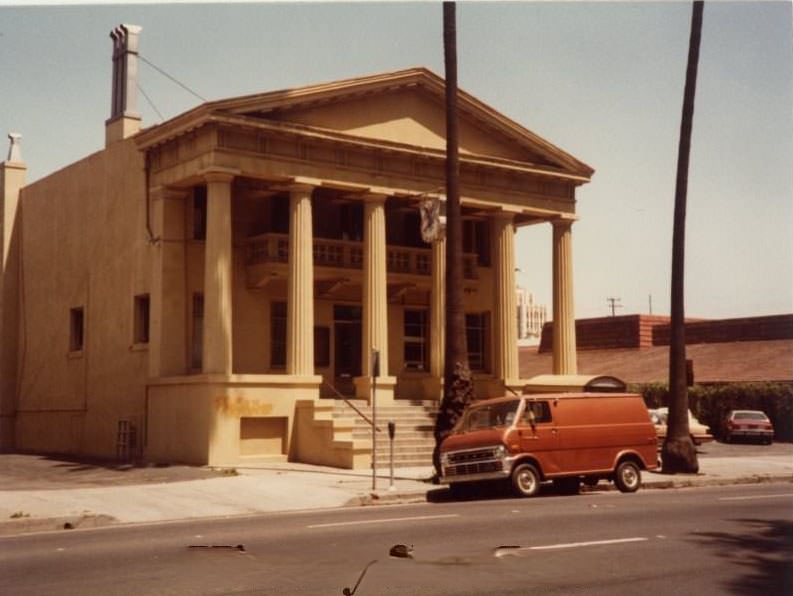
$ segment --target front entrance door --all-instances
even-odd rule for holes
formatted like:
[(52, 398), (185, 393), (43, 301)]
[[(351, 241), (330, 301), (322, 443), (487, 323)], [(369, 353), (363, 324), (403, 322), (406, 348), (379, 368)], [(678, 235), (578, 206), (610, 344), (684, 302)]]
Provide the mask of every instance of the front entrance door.
[(335, 386), (340, 393), (351, 396), (355, 396), (354, 378), (361, 375), (361, 368), (362, 310), (360, 306), (334, 305), (334, 368)]

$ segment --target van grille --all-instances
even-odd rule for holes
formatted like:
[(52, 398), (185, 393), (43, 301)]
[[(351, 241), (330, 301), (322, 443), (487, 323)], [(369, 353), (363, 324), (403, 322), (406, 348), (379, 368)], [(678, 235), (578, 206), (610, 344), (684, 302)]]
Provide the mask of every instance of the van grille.
[(448, 453), (448, 464), (444, 469), (444, 476), (456, 476), (494, 472), (500, 472), (504, 470), (502, 458), (497, 455), (497, 450), (493, 447), (488, 448), (457, 452)]

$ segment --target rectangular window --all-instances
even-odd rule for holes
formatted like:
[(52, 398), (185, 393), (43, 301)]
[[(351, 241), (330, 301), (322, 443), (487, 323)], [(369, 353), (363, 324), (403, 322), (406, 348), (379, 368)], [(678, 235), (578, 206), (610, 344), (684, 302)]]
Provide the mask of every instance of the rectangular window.
[(286, 344), (287, 310), (287, 306), (285, 302), (271, 302), (271, 350), (270, 367), (273, 369), (285, 369), (286, 365)]
[(471, 371), (476, 372), (488, 372), (489, 360), (488, 362), (489, 313), (474, 313), (466, 314), (466, 335), (469, 364)]
[(84, 350), (84, 311), (83, 307), (79, 307), (70, 309), (70, 332), (69, 349), (72, 353)]
[(330, 365), (330, 327), (314, 327), (314, 366), (318, 368), (329, 367)]
[(206, 186), (196, 186), (193, 192), (193, 214), (192, 218), (193, 230), (193, 240), (206, 240), (207, 218), (207, 190)]
[(133, 334), (133, 342), (137, 344), (144, 344), (149, 343), (150, 323), (150, 299), (148, 294), (134, 296)]
[(480, 220), (465, 219), (463, 222), (463, 249), (464, 253), (477, 254), (477, 266), (490, 267), (490, 237), (489, 233), (488, 222)]
[(404, 365), (406, 370), (423, 371), (428, 368), (427, 311), (423, 310), (404, 310), (404, 317), (403, 331), (404, 337)]
[(192, 301), (192, 334), (191, 357), (191, 370), (202, 370), (203, 338), (204, 306), (204, 299), (203, 295), (199, 293), (194, 293)]

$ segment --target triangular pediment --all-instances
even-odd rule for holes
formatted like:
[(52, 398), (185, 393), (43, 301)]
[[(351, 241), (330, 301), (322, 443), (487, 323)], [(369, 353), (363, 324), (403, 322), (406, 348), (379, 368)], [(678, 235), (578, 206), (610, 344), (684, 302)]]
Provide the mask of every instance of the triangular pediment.
[[(322, 105), (279, 109), (269, 114), (268, 119), (332, 130), (372, 140), (381, 140), (430, 149), (445, 150), (446, 144), (445, 131), (446, 127), (444, 107), (437, 98), (420, 87), (414, 86), (366, 96), (347, 98)], [(539, 153), (533, 152), (510, 139), (491, 131), (486, 130), (482, 125), (463, 115), (459, 123), (460, 153), (478, 155), (552, 166), (557, 165), (550, 162)]]
[[(212, 102), (205, 106), (213, 112), (332, 131), (367, 140), (382, 141), (442, 152), (446, 148), (445, 129), (444, 80), (424, 68), (408, 70), (295, 89), (260, 94)], [(593, 169), (464, 92), (460, 91), (458, 97), (460, 154), (520, 162), (590, 176)]]

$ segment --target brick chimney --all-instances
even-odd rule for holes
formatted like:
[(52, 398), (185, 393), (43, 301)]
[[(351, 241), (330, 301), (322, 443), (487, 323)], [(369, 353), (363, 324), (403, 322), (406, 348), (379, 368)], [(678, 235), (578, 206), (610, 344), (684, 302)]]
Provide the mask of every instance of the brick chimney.
[(133, 135), (140, 130), (141, 118), (137, 110), (138, 56), (138, 37), (142, 28), (135, 25), (122, 24), (111, 31), (110, 36), (113, 41), (113, 71), (111, 113), (110, 117), (106, 122), (106, 146)]
[(11, 451), (15, 445), (14, 430), (16, 407), (19, 343), (19, 335), (20, 231), (18, 207), (20, 193), (26, 182), (27, 165), (22, 160), (20, 139), (21, 135), (12, 132), (8, 136), (10, 142), (7, 159), (0, 164), (0, 451)]

